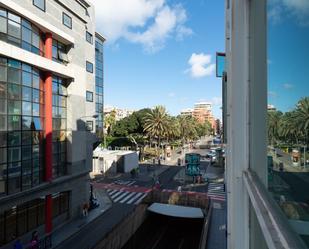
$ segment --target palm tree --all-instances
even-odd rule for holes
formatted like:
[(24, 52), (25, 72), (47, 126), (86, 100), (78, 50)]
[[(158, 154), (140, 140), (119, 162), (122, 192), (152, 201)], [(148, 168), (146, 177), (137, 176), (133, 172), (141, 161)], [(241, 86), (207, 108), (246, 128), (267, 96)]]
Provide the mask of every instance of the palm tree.
[(281, 112), (275, 111), (268, 111), (267, 119), (268, 133), (268, 141), (270, 145), (275, 145), (279, 139), (279, 124), (282, 114)]
[(278, 133), (282, 138), (290, 142), (295, 144), (299, 144), (299, 139), (302, 135), (302, 131), (301, 131), (298, 126), (297, 113), (294, 111), (290, 111), (292, 112), (286, 112), (281, 118), (278, 125), (279, 128)]
[(309, 132), (309, 97), (304, 97), (306, 98), (302, 98), (298, 103), (296, 110), (296, 118), (298, 125), (299, 130), (302, 131), (303, 131), (304, 138), (304, 142), (308, 144)]
[(165, 137), (167, 140), (167, 142), (175, 140), (180, 137), (180, 124), (178, 119), (174, 117), (170, 117), (168, 120), (168, 124), (166, 132)]
[(198, 137), (196, 127), (197, 122), (193, 117), (187, 116), (179, 116), (178, 119), (179, 119), (180, 127), (180, 137), (181, 135), (183, 146), (185, 143), (185, 142), (191, 139), (194, 139)]
[(144, 122), (144, 130), (148, 133), (150, 137), (153, 137), (157, 138), (159, 148), (161, 145), (161, 138), (167, 133), (168, 127), (169, 121), (168, 123), (169, 117), (164, 106), (156, 106), (145, 115)]

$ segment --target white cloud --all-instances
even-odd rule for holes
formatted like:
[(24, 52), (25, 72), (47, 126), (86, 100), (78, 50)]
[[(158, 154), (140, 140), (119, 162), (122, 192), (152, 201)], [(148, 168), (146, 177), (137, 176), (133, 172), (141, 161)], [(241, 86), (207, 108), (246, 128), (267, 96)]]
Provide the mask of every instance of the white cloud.
[(177, 38), (181, 38), (192, 34), (192, 30), (184, 25), (187, 20), (186, 10), (179, 4), (171, 6), (166, 3), (166, 0), (113, 0), (92, 0), (96, 8), (97, 29), (106, 36), (108, 42), (112, 43), (120, 39), (125, 39), (133, 43), (141, 44), (147, 52), (155, 52), (163, 48), (167, 39), (173, 36)]
[(200, 78), (205, 76), (209, 76), (215, 73), (216, 65), (213, 63), (211, 63), (211, 55), (202, 53), (199, 54), (193, 53), (190, 58), (188, 62), (188, 63), (190, 66), (190, 68), (185, 71), (186, 73), (189, 72), (193, 78)]
[(270, 8), (269, 8), (268, 12), (268, 16), (273, 23), (278, 23), (282, 21), (282, 19), (286, 17), (286, 16), (290, 16), (297, 19), (298, 22), (302, 25), (309, 25), (309, 20), (308, 22), (309, 14), (309, 1), (307, 0), (270, 0), (269, 3)]
[(295, 86), (293, 85), (288, 83), (284, 83), (286, 84), (283, 84), (283, 87), (286, 89), (291, 89)]

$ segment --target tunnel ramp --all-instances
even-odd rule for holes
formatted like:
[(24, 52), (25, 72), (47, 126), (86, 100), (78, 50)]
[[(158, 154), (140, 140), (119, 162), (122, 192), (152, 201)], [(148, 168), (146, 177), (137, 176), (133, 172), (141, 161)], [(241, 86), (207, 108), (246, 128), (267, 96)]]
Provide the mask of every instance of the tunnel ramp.
[(199, 208), (181, 206), (177, 205), (166, 204), (158, 203), (154, 203), (148, 207), (148, 211), (150, 211), (159, 214), (169, 216), (183, 218), (198, 218), (203, 219), (204, 215), (203, 211)]

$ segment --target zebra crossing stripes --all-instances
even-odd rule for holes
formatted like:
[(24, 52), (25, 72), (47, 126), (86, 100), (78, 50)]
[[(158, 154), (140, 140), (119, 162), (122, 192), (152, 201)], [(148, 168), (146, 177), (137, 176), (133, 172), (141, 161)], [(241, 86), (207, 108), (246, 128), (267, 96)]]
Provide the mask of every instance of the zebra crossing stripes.
[(224, 184), (222, 183), (209, 183), (208, 188), (208, 196), (212, 199), (222, 200), (226, 200), (226, 196)]
[(112, 200), (113, 202), (131, 204), (138, 205), (143, 199), (147, 194), (148, 193), (142, 192), (136, 192), (128, 191), (123, 188), (124, 189), (108, 189), (107, 192), (109, 196)]
[(121, 185), (131, 186), (135, 183), (137, 182), (133, 180), (126, 180), (128, 181), (122, 180), (117, 180), (113, 182), (114, 184)]

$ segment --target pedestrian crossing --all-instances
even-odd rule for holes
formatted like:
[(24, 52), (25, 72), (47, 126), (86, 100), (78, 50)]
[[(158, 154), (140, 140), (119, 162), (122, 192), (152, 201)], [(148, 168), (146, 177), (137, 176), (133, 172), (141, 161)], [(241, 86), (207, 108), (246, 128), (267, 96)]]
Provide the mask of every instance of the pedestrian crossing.
[(224, 183), (209, 183), (208, 188), (208, 194), (209, 198), (218, 200), (222, 200), (224, 201), (226, 200), (226, 196)]
[(137, 182), (133, 180), (117, 180), (112, 183), (116, 184), (121, 185), (131, 186)]
[(138, 205), (143, 199), (147, 194), (147, 192), (141, 192), (127, 191), (129, 190), (122, 188), (124, 189), (107, 189), (107, 191), (106, 191), (111, 199), (115, 204), (115, 202), (119, 203), (128, 204)]

